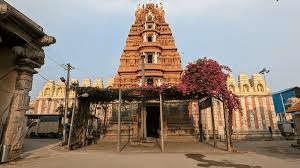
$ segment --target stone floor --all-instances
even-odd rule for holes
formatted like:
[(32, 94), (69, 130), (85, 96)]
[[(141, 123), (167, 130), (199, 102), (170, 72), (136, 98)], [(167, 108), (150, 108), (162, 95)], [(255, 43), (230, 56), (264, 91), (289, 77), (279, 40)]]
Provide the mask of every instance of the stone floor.
[[(160, 144), (122, 144), (122, 152), (118, 153), (115, 143), (96, 144), (73, 151), (68, 151), (61, 147), (57, 146), (59, 144), (53, 140), (44, 140), (39, 148), (28, 148), (21, 159), (7, 164), (0, 165), (0, 167), (11, 168), (30, 168), (41, 167), (45, 168), (64, 167), (69, 167), (76, 168), (87, 167), (91, 168), (93, 167), (116, 168), (120, 167), (153, 168), (163, 168), (167, 167), (178, 168), (207, 167), (213, 168), (216, 167), (241, 168), (260, 168), (264, 167), (269, 168), (295, 168), (300, 166), (300, 150), (290, 147), (297, 140), (285, 141), (287, 140), (265, 141), (248, 141), (236, 143), (237, 152), (230, 153), (223, 150), (224, 144), (218, 142), (218, 149), (209, 144), (181, 143), (165, 143), (165, 153), (161, 152)], [(38, 140), (29, 141), (25, 143), (34, 144), (33, 142), (39, 144)]]

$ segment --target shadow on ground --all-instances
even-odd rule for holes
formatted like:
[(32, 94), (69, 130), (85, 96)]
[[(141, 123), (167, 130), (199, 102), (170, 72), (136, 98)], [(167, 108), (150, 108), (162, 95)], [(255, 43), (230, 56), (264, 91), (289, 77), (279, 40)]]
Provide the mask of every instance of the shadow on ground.
[(193, 159), (200, 162), (200, 163), (197, 164), (197, 166), (202, 167), (208, 167), (215, 166), (222, 167), (239, 168), (262, 168), (259, 166), (252, 166), (241, 164), (235, 164), (228, 161), (217, 161), (204, 159), (205, 156), (201, 154), (185, 154), (186, 157), (189, 158)]
[(290, 140), (279, 140), (275, 141), (255, 141), (241, 142), (237, 144), (236, 145), (237, 150), (240, 152), (254, 152), (258, 154), (268, 156), (275, 157), (281, 159), (290, 159), (288, 158), (299, 159), (300, 157), (300, 149), (299, 149), (292, 147), (291, 148), (291, 144), (295, 144), (297, 142), (294, 140), (290, 141)]

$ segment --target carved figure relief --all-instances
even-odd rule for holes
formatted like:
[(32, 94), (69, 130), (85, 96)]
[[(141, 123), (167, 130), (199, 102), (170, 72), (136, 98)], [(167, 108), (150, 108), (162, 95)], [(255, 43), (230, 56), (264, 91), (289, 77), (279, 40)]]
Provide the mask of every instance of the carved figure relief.
[(156, 35), (154, 33), (152, 36), (153, 42), (156, 42)]
[(142, 79), (139, 79), (138, 82), (137, 82), (139, 87), (143, 86), (142, 85)]
[(143, 42), (147, 42), (147, 38), (148, 34), (146, 33), (144, 34), (143, 35)]
[(18, 123), (15, 134), (15, 137), (12, 144), (12, 150), (21, 150), (22, 148), (22, 143), (23, 145), (22, 141), (25, 134), (25, 124), (21, 122), (23, 122), (24, 121), (19, 121), (22, 123)]
[(162, 82), (161, 84), (161, 79), (156, 79), (156, 84), (157, 86), (161, 86)]
[(154, 59), (154, 63), (157, 64), (158, 63), (158, 59), (159, 55), (156, 53), (155, 52)]

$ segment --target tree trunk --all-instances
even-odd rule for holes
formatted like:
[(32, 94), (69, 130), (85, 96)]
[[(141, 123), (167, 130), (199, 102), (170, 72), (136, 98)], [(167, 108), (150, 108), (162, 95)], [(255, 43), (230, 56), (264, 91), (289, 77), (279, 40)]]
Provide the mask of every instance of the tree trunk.
[(229, 122), (229, 126), (228, 124), (229, 130), (230, 142), (230, 146), (233, 151), (232, 135), (233, 133), (233, 127), (232, 123), (233, 117), (232, 119), (233, 113), (232, 115), (233, 111), (231, 110), (229, 110), (228, 112)]
[(86, 122), (86, 114), (84, 115), (83, 126), (83, 144), (82, 142), (83, 146), (85, 146), (86, 138), (86, 124), (85, 126)]
[(211, 97), (211, 110), (212, 124), (213, 132), (214, 146), (215, 148), (217, 146), (217, 142), (215, 134), (215, 124), (214, 109), (214, 105), (213, 101), (214, 101), (213, 97)]
[(204, 142), (204, 138), (203, 133), (204, 135), (203, 131), (202, 118), (201, 110), (200, 109), (200, 103), (199, 96), (200, 98), (199, 94), (197, 100), (198, 106), (198, 110), (199, 118), (198, 122), (199, 130), (199, 138), (200, 142)]
[(103, 107), (104, 111), (104, 119), (103, 124), (102, 131), (104, 134), (104, 132), (106, 128), (106, 124), (107, 112), (108, 106), (106, 102)]
[(232, 151), (231, 140), (230, 132), (229, 129), (230, 125), (229, 124), (229, 117), (227, 109), (224, 100), (223, 103), (223, 108), (224, 114), (225, 124), (226, 140), (227, 151)]

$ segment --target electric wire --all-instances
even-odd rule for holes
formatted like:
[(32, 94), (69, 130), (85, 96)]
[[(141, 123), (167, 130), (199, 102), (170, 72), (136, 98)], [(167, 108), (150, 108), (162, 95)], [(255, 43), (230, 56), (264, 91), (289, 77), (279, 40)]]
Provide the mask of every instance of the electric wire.
[(37, 74), (37, 75), (38, 75), (44, 79), (44, 80), (48, 81), (50, 80), (38, 73)]
[[(64, 58), (58, 55), (52, 50), (50, 48), (46, 48), (47, 54), (45, 52), (45, 56), (48, 58), (54, 63), (58, 66), (64, 69), (65, 71), (66, 69), (65, 64), (60, 64), (55, 57), (58, 57), (65, 62), (67, 62), (63, 59)], [(40, 49), (30, 42), (23, 38), (15, 32), (14, 33), (20, 37), (29, 44), (35, 48), (39, 50), (40, 50)], [(82, 70), (90, 76), (92, 76), (90, 72), (83, 69), (84, 68), (78, 68)], [(41, 43), (36, 39), (31, 39), (36, 43)], [(18, 25), (21, 27), (25, 30), (27, 29), (22, 25)], [(48, 80), (48, 79), (43, 76), (39, 74), (43, 79)], [(11, 18), (13, 21), (18, 22), (16, 19), (12, 18)], [(32, 33), (28, 33), (32, 35), (34, 34)], [(71, 68), (74, 69), (74, 67)]]
[[(53, 58), (51, 57), (47, 54), (44, 55), (50, 59), (59, 66), (63, 68), (66, 68), (64, 67), (60, 64), (58, 62), (53, 56)], [(29, 44), (33, 47), (37, 49), (38, 50), (39, 50), (41, 49), (37, 47), (30, 42), (23, 38), (18, 33), (14, 32), (14, 33), (20, 37)], [(39, 43), (41, 43), (36, 39), (32, 39), (34, 42), (38, 44)], [(18, 22), (15, 18), (11, 18), (13, 21), (17, 23)], [(18, 25), (21, 27), (25, 30), (27, 29), (22, 25)], [(27, 33), (29, 34), (33, 36), (34, 36), (33, 33)], [(51, 51), (50, 50), (46, 48), (47, 51)], [(10, 10), (9, 12), (13, 14)]]

